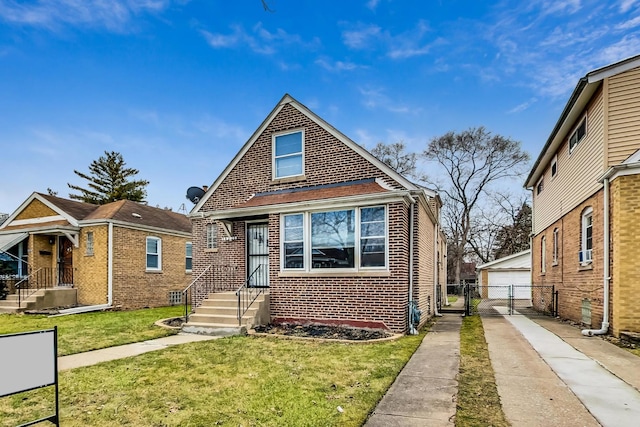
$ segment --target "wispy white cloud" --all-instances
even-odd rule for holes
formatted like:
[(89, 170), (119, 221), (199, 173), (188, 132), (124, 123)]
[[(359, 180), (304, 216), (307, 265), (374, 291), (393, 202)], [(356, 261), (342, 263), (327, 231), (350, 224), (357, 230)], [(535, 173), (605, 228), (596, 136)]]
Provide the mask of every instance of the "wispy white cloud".
[(615, 29), (618, 30), (626, 30), (634, 28), (640, 25), (640, 15), (620, 23), (616, 25)]
[(383, 34), (381, 28), (376, 25), (371, 25), (357, 24), (356, 28), (344, 31), (342, 34), (342, 38), (345, 45), (353, 49), (369, 49), (373, 47), (372, 44), (378, 40)]
[(362, 103), (366, 108), (373, 109), (382, 109), (392, 113), (407, 114), (416, 114), (423, 110), (420, 108), (412, 108), (405, 104), (396, 102), (386, 95), (384, 88), (374, 87), (360, 87), (359, 91), (362, 97)]
[(370, 0), (366, 3), (366, 7), (371, 10), (374, 11), (375, 11), (380, 2), (380, 0)]
[(299, 35), (287, 33), (284, 29), (279, 28), (274, 31), (268, 31), (260, 21), (251, 30), (251, 32), (246, 31), (241, 25), (231, 25), (231, 33), (226, 34), (220, 33), (214, 33), (204, 30), (200, 31), (207, 41), (210, 46), (217, 49), (222, 48), (233, 48), (243, 46), (247, 46), (255, 53), (266, 55), (271, 55), (276, 53), (281, 48), (285, 46), (298, 46), (304, 49), (315, 49), (320, 45), (320, 41), (317, 37), (309, 41), (304, 41)]
[(365, 68), (364, 66), (360, 66), (352, 62), (348, 61), (333, 61), (327, 58), (320, 58), (315, 61), (315, 64), (331, 72), (351, 71), (360, 68)]
[(507, 111), (507, 114), (516, 114), (526, 110), (530, 107), (537, 102), (537, 98), (534, 97), (522, 103)]
[(625, 13), (631, 9), (637, 2), (637, 0), (621, 0), (620, 2), (619, 9), (621, 13)]
[(25, 3), (14, 0), (0, 1), (0, 20), (14, 25), (23, 25), (56, 30), (66, 26), (96, 27), (118, 32), (126, 32), (130, 30), (130, 21), (139, 14), (161, 12), (170, 6), (171, 0), (113, 0), (109, 1), (97, 0), (38, 0), (34, 2)]

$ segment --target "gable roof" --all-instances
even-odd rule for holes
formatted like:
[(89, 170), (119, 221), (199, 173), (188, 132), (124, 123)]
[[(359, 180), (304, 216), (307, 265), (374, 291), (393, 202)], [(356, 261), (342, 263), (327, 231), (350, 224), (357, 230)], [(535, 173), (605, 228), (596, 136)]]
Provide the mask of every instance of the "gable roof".
[(549, 137), (532, 168), (525, 182), (525, 188), (532, 188), (536, 184), (557, 150), (564, 141), (567, 133), (571, 131), (574, 123), (592, 98), (594, 94), (604, 79), (624, 72), (640, 66), (640, 55), (637, 55), (589, 72), (585, 76), (580, 79), (561, 114)]
[(127, 200), (121, 200), (102, 205), (96, 205), (34, 192), (0, 227), (0, 231), (26, 227), (22, 226), (11, 226), (12, 220), (20, 214), (32, 201), (37, 200), (44, 204), (60, 216), (54, 217), (55, 221), (46, 223), (50, 225), (61, 225), (68, 223), (75, 227), (88, 223), (112, 221), (133, 225), (151, 227), (187, 233), (191, 233), (191, 223), (187, 216), (170, 211)]
[(285, 105), (289, 105), (297, 110), (328, 132), (338, 140), (346, 145), (392, 178), (407, 190), (417, 190), (419, 187), (378, 159), (361, 146), (349, 138), (288, 94), (285, 94), (275, 107), (256, 130), (232, 160), (218, 177), (191, 211), (191, 214), (197, 213), (207, 201), (231, 171), (252, 146)]
[(477, 266), (477, 271), (484, 269), (490, 268), (497, 269), (505, 269), (514, 268), (518, 269), (525, 268), (531, 268), (531, 259), (530, 254), (532, 250), (528, 249), (518, 253), (512, 254), (496, 260)]

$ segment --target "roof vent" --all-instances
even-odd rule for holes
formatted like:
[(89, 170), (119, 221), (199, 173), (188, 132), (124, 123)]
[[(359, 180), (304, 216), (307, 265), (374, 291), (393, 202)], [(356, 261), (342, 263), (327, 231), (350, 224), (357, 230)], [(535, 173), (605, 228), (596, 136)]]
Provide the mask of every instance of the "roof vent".
[(134, 212), (133, 214), (132, 212), (132, 216), (136, 218), (141, 218), (143, 217), (139, 214)]

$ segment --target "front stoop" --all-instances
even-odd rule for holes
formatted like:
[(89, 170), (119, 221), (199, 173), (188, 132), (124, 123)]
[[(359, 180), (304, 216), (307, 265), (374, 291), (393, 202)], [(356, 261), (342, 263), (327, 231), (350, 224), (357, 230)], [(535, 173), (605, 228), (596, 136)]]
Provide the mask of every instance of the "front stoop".
[(241, 324), (239, 324), (237, 316), (237, 297), (234, 292), (212, 293), (208, 298), (204, 300), (200, 306), (196, 308), (194, 313), (190, 315), (188, 323), (184, 324), (182, 328), (182, 332), (212, 335), (222, 335), (226, 336), (246, 334), (247, 329), (249, 329), (260, 322), (264, 317), (264, 310), (268, 309), (269, 299), (268, 295), (261, 294), (243, 316)]
[(49, 289), (41, 289), (36, 291), (28, 297), (21, 300), (21, 307), (18, 306), (18, 294), (11, 294), (7, 296), (6, 300), (0, 300), (0, 313), (17, 313), (34, 310), (42, 310), (52, 308), (77, 305), (77, 293), (76, 289), (65, 287), (58, 287)]

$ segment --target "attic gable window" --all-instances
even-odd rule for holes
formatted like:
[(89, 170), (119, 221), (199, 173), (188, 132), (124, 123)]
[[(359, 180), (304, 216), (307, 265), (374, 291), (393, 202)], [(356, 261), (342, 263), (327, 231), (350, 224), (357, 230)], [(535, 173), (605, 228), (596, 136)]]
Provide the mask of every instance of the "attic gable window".
[(578, 126), (571, 135), (569, 139), (569, 152), (571, 153), (576, 146), (582, 141), (586, 134), (586, 117), (584, 117)]
[(273, 140), (273, 170), (274, 179), (278, 179), (303, 175), (304, 171), (304, 131), (296, 131), (296, 132), (274, 135)]

